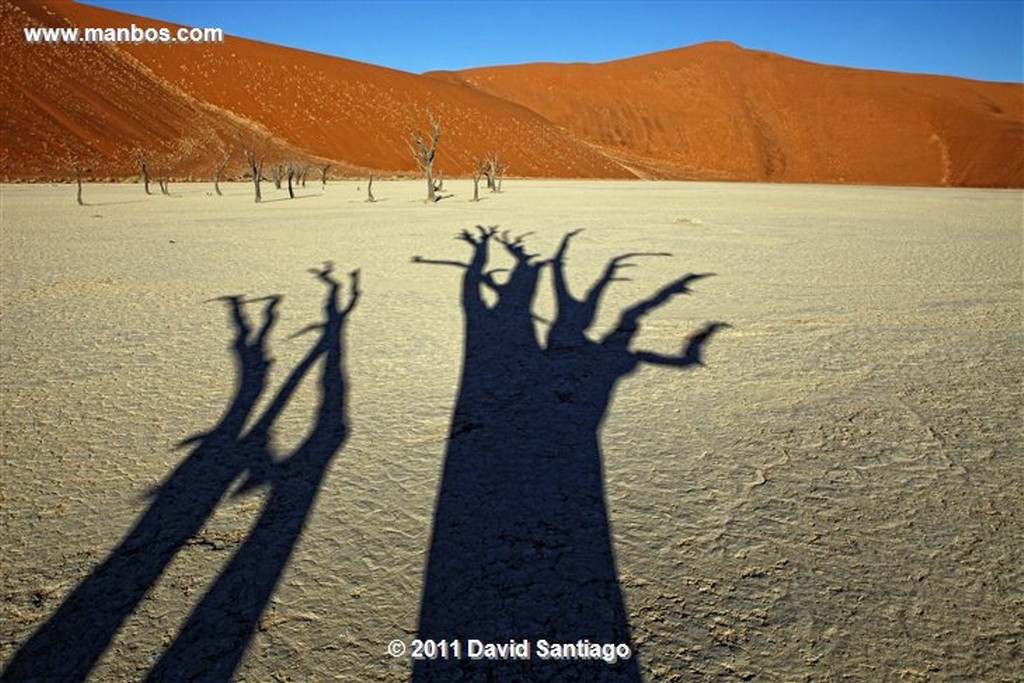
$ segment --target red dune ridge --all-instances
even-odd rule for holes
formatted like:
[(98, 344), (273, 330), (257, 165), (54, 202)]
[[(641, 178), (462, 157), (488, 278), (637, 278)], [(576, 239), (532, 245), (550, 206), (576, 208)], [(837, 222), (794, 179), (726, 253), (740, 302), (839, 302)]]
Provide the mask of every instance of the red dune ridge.
[(95, 178), (121, 178), (136, 174), (133, 151), (144, 149), (154, 175), (207, 180), (225, 151), (233, 154), (228, 176), (243, 172), (242, 147), (256, 140), (267, 163), (332, 164), (336, 175), (414, 175), (418, 169), (407, 145), (410, 130), (428, 130), (427, 110), (438, 113), (442, 126), (437, 168), (449, 176), (468, 175), (489, 151), (499, 152), (511, 175), (528, 177), (681, 179), (1024, 188), (1024, 84), (980, 82), (958, 78), (869, 71), (814, 64), (726, 43), (710, 43), (601, 64), (535, 64), (416, 75), (362, 63), (233, 37), (209, 44), (29, 45), (21, 32), (27, 26), (172, 26), (166, 23), (68, 2), (0, 0), (0, 41), (5, 59), (0, 78), (0, 180), (66, 179), (74, 162)]

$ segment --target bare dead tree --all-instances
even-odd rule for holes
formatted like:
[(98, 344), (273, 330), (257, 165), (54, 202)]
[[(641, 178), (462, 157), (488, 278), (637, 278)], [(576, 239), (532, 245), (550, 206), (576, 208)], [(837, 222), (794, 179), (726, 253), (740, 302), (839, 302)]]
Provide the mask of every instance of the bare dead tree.
[(497, 194), (502, 192), (502, 183), (503, 177), (508, 168), (508, 164), (501, 164), (498, 168), (497, 175), (496, 190)]
[[(150, 168), (147, 169), (147, 179), (151, 174), (155, 179), (161, 194), (166, 196), (170, 196), (169, 187), (169, 181), (170, 171), (174, 163), (170, 153), (159, 153), (153, 158), (149, 159), (149, 164)], [(151, 170), (155, 168), (155, 173)]]
[(222, 196), (222, 193), (219, 187), (219, 181), (222, 174), (230, 160), (230, 151), (224, 150), (222, 159), (215, 168), (213, 175), (214, 186), (215, 192), (218, 196)]
[(325, 189), (328, 175), (328, 173), (332, 165), (328, 164), (321, 167), (321, 177), (322, 189)]
[(372, 203), (377, 202), (372, 192), (372, 186), (374, 178), (374, 174), (371, 172), (369, 175), (369, 180), (367, 190), (367, 196), (366, 202)]
[(144, 154), (141, 149), (136, 149), (134, 153), (134, 157), (139, 167), (139, 174), (144, 186), (144, 190), (147, 195), (152, 194), (149, 187), (149, 175), (147, 161)]
[(287, 176), (287, 187), (289, 198), (294, 198), (293, 181), (298, 175), (298, 169), (290, 162), (287, 167), (286, 178)]
[(484, 172), (487, 178), (487, 188), (492, 192), (501, 193), (501, 180), (503, 175), (507, 169), (507, 165), (502, 163), (497, 152), (492, 151), (488, 153), (485, 159), (485, 165)]
[(478, 161), (473, 176), (474, 192), (472, 201), (477, 202), (479, 201), (479, 182), (484, 172), (484, 161)]
[(433, 179), (433, 169), (436, 156), (437, 143), (441, 131), (439, 119), (428, 109), (427, 113), (432, 127), (432, 131), (429, 142), (416, 131), (411, 131), (410, 135), (412, 142), (408, 145), (413, 156), (421, 170), (425, 173), (427, 185), (427, 201), (432, 202), (438, 201), (438, 190)]
[[(66, 161), (70, 166), (72, 171), (76, 186), (76, 201), (79, 206), (86, 206), (83, 197), (83, 182), (82, 178), (83, 174), (90, 174), (92, 170), (89, 166), (96, 159), (96, 155), (91, 143), (87, 142), (85, 144), (84, 158), (82, 154), (71, 152), (65, 157)], [(83, 157), (85, 161), (83, 166)]]
[(486, 176), (486, 181), (487, 189), (493, 192), (496, 186), (495, 179), (495, 170), (497, 162), (497, 156), (495, 152), (489, 152), (485, 158), (485, 167), (484, 172)]
[(246, 158), (254, 184), (255, 198), (255, 203), (260, 203), (262, 198), (261, 195), (260, 183), (262, 179), (263, 160), (257, 148), (255, 137), (254, 135), (251, 143), (244, 151)]
[(82, 185), (80, 168), (77, 160), (72, 160), (72, 166), (77, 187), (77, 204), (80, 206), (85, 206), (84, 202), (82, 198)]
[(71, 169), (75, 176), (75, 182), (78, 186), (78, 194), (76, 198), (79, 206), (85, 206), (85, 202), (82, 201), (82, 170), (78, 164), (78, 159), (72, 157), (71, 164)]
[(301, 167), (300, 178), (301, 187), (306, 188), (306, 182), (309, 170), (309, 165), (304, 165)]
[(272, 172), (272, 179), (276, 190), (277, 189), (281, 189), (282, 181), (284, 174), (284, 167), (279, 164), (273, 167)]

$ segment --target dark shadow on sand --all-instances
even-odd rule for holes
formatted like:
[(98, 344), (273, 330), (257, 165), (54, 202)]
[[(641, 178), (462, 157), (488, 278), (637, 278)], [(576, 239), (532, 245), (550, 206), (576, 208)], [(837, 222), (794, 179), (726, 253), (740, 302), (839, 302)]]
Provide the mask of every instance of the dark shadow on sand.
[[(572, 297), (563, 272), (567, 249), (574, 232), (566, 235), (553, 259), (542, 261), (527, 253), (521, 240), (482, 228), (460, 237), (473, 248), (469, 263), (413, 258), (417, 262), (458, 266), (463, 269), (462, 307), (465, 321), (464, 365), (450, 429), (423, 588), (418, 637), (438, 641), (477, 639), (497, 643), (530, 641), (531, 660), (415, 660), (412, 681), (640, 681), (637, 657), (611, 662), (600, 660), (553, 661), (541, 659), (538, 642), (564, 643), (633, 644), (617, 573), (605, 496), (599, 433), (617, 382), (644, 363), (681, 368), (700, 365), (704, 344), (724, 324), (710, 323), (687, 340), (677, 356), (629, 350), (643, 317), (706, 275), (688, 274), (622, 312), (614, 329), (597, 342), (588, 338), (603, 292), (636, 253), (614, 258), (583, 300)], [(542, 267), (551, 265), (558, 312), (542, 343), (536, 336), (532, 305)], [(514, 260), (513, 269), (500, 281), (487, 268), (489, 246), (497, 241)], [(497, 302), (489, 305), (483, 291), (490, 290)]]
[[(266, 341), (275, 323), (280, 296), (267, 297), (260, 329), (253, 331), (240, 296), (225, 297), (236, 333), (232, 348), (237, 371), (236, 392), (222, 418), (210, 431), (182, 442), (194, 449), (159, 486), (136, 525), (100, 565), (73, 590), (56, 611), (17, 652), (2, 675), (2, 681), (83, 681), (109, 646), (116, 633), (183, 546), (196, 535), (230, 490), (244, 480), (237, 493), (259, 486), (270, 486), (269, 496), (254, 527), (192, 613), (178, 636), (150, 672), (149, 681), (231, 681), (264, 609), (286, 565), (309, 514), (329, 463), (345, 442), (348, 432), (343, 354), (343, 324), (358, 299), (358, 277), (353, 272), (351, 299), (344, 309), (338, 307), (339, 286), (327, 266), (316, 274), (328, 287), (324, 321), (318, 325), (319, 339), (291, 374), (251, 429), (242, 431), (266, 385), (270, 361)], [(276, 460), (268, 446), (273, 424), (308, 371), (323, 358), (317, 421), (303, 444), (288, 459)]]
[(149, 200), (143, 199), (137, 200), (129, 200), (105, 202), (85, 202), (83, 206), (96, 207), (101, 207), (136, 204), (145, 203)]
[(264, 199), (260, 202), (264, 204), (287, 201), (293, 201), (307, 198), (318, 197), (323, 196), (323, 192), (319, 194), (308, 194), (296, 195), (293, 197), (283, 197), (271, 199)]

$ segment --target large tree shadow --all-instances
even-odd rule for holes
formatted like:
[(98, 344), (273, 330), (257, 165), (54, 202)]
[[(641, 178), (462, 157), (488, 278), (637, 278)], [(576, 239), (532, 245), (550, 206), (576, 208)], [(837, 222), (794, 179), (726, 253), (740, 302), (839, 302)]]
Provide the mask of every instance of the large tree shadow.
[[(460, 238), (473, 248), (469, 263), (414, 258), (415, 262), (454, 265), (463, 268), (462, 306), (465, 320), (464, 368), (453, 414), (423, 588), (418, 638), (439, 641), (478, 639), (487, 642), (531, 641), (530, 660), (468, 660), (464, 649), (462, 659), (415, 660), (413, 681), (640, 681), (637, 657), (611, 662), (597, 659), (544, 660), (537, 646), (541, 639), (554, 643), (633, 644), (617, 573), (605, 497), (599, 432), (617, 382), (644, 363), (683, 368), (700, 364), (704, 344), (724, 323), (711, 323), (685, 341), (679, 355), (668, 356), (629, 350), (641, 318), (706, 275), (688, 274), (622, 312), (614, 329), (596, 342), (585, 335), (595, 319), (603, 292), (637, 253), (614, 258), (584, 299), (573, 298), (565, 281), (564, 260), (573, 232), (566, 235), (553, 259), (544, 262), (527, 253), (521, 240), (498, 234), (495, 228), (479, 228), (476, 235), (464, 231)], [(544, 345), (537, 338), (531, 309), (542, 267), (551, 266), (558, 314), (548, 328)], [(489, 245), (496, 240), (514, 258), (514, 266), (501, 283), (486, 269)], [(490, 290), (494, 305), (488, 305), (484, 291)]]
[[(2, 677), (3, 681), (84, 680), (111, 643), (114, 636), (179, 551), (198, 532), (228, 492), (245, 478), (237, 493), (262, 485), (270, 485), (268, 498), (253, 529), (190, 616), (178, 636), (151, 671), (148, 680), (230, 680), (243, 655), (262, 612), (286, 566), (311, 509), (327, 467), (348, 436), (343, 356), (343, 324), (358, 299), (358, 273), (351, 274), (352, 290), (348, 306), (339, 309), (339, 288), (329, 265), (315, 273), (328, 287), (323, 321), (317, 342), (291, 374), (254, 425), (243, 434), (244, 427), (265, 387), (270, 363), (266, 341), (275, 323), (280, 296), (266, 298), (262, 324), (255, 334), (246, 314), (242, 296), (225, 297), (236, 334), (232, 347), (237, 373), (236, 391), (226, 411), (213, 429), (181, 443), (194, 448), (154, 492), (147, 511), (105, 561), (83, 580), (13, 657)], [(317, 420), (303, 444), (286, 460), (276, 460), (268, 447), (272, 426), (309, 370), (320, 357), (324, 358)]]

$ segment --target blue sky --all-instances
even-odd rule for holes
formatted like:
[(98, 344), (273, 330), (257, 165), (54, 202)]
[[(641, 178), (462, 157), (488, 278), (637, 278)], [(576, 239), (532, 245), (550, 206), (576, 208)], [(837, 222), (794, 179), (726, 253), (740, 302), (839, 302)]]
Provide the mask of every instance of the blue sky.
[(883, 70), (951, 75), (982, 80), (1024, 82), (1024, 0), (991, 2), (806, 1), (646, 2), (516, 2), (497, 0), (475, 0), (471, 2), (356, 2), (337, 0), (274, 1), (260, 0), (86, 0), (88, 4), (192, 26), (217, 26), (231, 34), (413, 72), (535, 62), (601, 62), (714, 40), (728, 40), (748, 48), (766, 50), (814, 62)]

